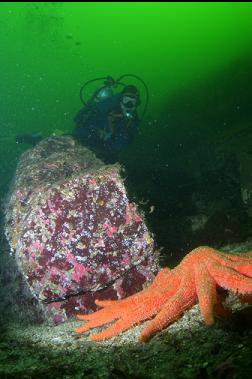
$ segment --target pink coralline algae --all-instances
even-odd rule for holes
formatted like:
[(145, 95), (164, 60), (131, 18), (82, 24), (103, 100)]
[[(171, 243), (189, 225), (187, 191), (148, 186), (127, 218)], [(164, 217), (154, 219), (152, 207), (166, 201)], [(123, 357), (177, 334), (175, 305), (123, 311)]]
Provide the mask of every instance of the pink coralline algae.
[(96, 309), (94, 299), (118, 299), (136, 292), (153, 279), (159, 268), (157, 254), (154, 250), (153, 240), (145, 224), (143, 216), (139, 213), (135, 204), (129, 202), (123, 182), (120, 176), (120, 165), (106, 166), (84, 147), (77, 145), (71, 137), (50, 137), (22, 155), (19, 163), (6, 207), (6, 216), (5, 233), (19, 268), (28, 285), (31, 292), (40, 306), (46, 319), (59, 323), (78, 313), (87, 313)]

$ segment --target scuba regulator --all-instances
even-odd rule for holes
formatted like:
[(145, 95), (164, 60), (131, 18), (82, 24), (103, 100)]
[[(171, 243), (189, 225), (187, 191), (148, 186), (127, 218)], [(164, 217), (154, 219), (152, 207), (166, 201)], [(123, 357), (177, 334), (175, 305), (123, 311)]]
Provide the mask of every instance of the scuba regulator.
[[(130, 74), (126, 74), (119, 77), (116, 81), (110, 76), (92, 79), (84, 83), (80, 90), (80, 100), (85, 107), (89, 103), (96, 103), (106, 99), (114, 95), (114, 89), (120, 86), (126, 89), (127, 85), (123, 81), (129, 77), (133, 78), (140, 82), (143, 86), (145, 91), (145, 101), (143, 111), (140, 120), (144, 118), (148, 105), (149, 101), (149, 93), (148, 88), (145, 82), (141, 78), (136, 75)], [(103, 81), (103, 86), (97, 89), (89, 100), (87, 102), (84, 98), (84, 90), (91, 84), (95, 82), (100, 82), (98, 81)], [(130, 111), (128, 114), (126, 112), (126, 117), (131, 117)]]

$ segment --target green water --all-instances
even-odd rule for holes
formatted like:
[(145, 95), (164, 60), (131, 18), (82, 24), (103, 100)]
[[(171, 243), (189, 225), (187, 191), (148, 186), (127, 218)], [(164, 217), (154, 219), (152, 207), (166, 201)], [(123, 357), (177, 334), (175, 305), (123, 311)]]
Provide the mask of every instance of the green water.
[[(1, 134), (28, 131), (42, 131), (50, 133), (53, 128), (69, 130), (73, 127), (72, 118), (80, 106), (78, 94), (80, 85), (86, 80), (109, 74), (116, 77), (124, 73), (134, 73), (142, 76), (148, 85), (151, 97), (148, 115), (150, 119), (158, 115), (157, 110), (178, 89), (185, 88), (193, 82), (201, 80), (233, 61), (252, 47), (252, 5), (248, 3), (76, 3), (10, 3), (6, 2), (0, 4), (2, 93)], [(143, 124), (142, 132), (146, 132)]]
[[(133, 173), (131, 183), (147, 197), (156, 192), (152, 199), (161, 198), (159, 208), (164, 208), (165, 200), (164, 193), (168, 193), (173, 178), (164, 169), (172, 164), (169, 153), (178, 157), (178, 161), (186, 159), (186, 152), (178, 151), (177, 147), (182, 146), (189, 136), (201, 134), (199, 138), (204, 141), (220, 127), (225, 129), (233, 119), (250, 120), (251, 91), (248, 87), (248, 73), (252, 56), (252, 4), (243, 2), (193, 3), (84, 3), (52, 2), (14, 3), (4, 2), (0, 4), (1, 52), (1, 109), (0, 118), (1, 194), (5, 193), (19, 156), (29, 147), (15, 144), (15, 135), (29, 132), (42, 132), (45, 137), (57, 129), (67, 132), (74, 130), (73, 117), (80, 108), (79, 89), (84, 82), (97, 77), (110, 75), (116, 78), (125, 73), (140, 75), (148, 86), (150, 98), (147, 114), (141, 125), (141, 132), (124, 156), (124, 160)], [(239, 98), (243, 99), (242, 114), (234, 114), (235, 107), (240, 107)], [(240, 76), (235, 78), (235, 87), (229, 85), (238, 71)], [(144, 178), (143, 184), (148, 191), (143, 191), (141, 173)], [(221, 94), (216, 89), (223, 83)], [(232, 100), (225, 101), (225, 92)], [(244, 96), (243, 90), (245, 86), (248, 95)], [(223, 97), (223, 105), (218, 99)], [(176, 171), (176, 163), (171, 171)]]

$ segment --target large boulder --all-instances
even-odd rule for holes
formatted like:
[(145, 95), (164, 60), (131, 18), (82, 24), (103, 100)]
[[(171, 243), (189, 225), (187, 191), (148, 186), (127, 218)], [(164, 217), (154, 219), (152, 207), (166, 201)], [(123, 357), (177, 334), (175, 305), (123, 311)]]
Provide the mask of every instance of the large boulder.
[(120, 165), (107, 166), (86, 148), (76, 144), (72, 137), (50, 137), (23, 154), (18, 165), (15, 177), (9, 194), (5, 212), (5, 234), (20, 271), (27, 283), (32, 295), (42, 310), (44, 318), (59, 323), (78, 313), (86, 313), (96, 309), (94, 299), (110, 298), (115, 299), (122, 298), (140, 290), (143, 286), (152, 280), (159, 267), (157, 253), (155, 253), (153, 240), (144, 221), (143, 215), (138, 212), (136, 204), (129, 202), (120, 172)]

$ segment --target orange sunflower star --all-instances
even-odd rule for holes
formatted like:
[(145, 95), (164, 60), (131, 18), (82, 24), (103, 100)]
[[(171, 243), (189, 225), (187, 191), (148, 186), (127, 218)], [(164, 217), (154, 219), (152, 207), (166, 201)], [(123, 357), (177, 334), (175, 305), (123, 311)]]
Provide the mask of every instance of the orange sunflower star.
[(217, 291), (218, 286), (238, 294), (241, 302), (243, 298), (252, 299), (252, 252), (236, 255), (224, 253), (209, 247), (198, 247), (190, 252), (181, 262), (178, 266), (173, 269), (165, 268), (159, 272), (153, 283), (146, 289), (122, 300), (112, 300), (102, 301), (96, 300), (96, 304), (104, 308), (91, 314), (76, 316), (81, 320), (89, 320), (84, 325), (76, 329), (76, 333), (82, 333), (99, 326), (115, 321), (113, 325), (95, 335), (91, 336), (92, 340), (98, 341), (108, 339), (119, 334), (124, 331), (129, 329), (145, 320), (153, 318), (140, 334), (140, 341), (146, 342), (156, 333), (165, 328), (180, 317), (184, 311), (192, 307), (198, 300), (201, 313), (207, 325), (212, 325), (214, 321), (214, 313), (226, 317), (229, 311), (223, 306), (220, 296)]

